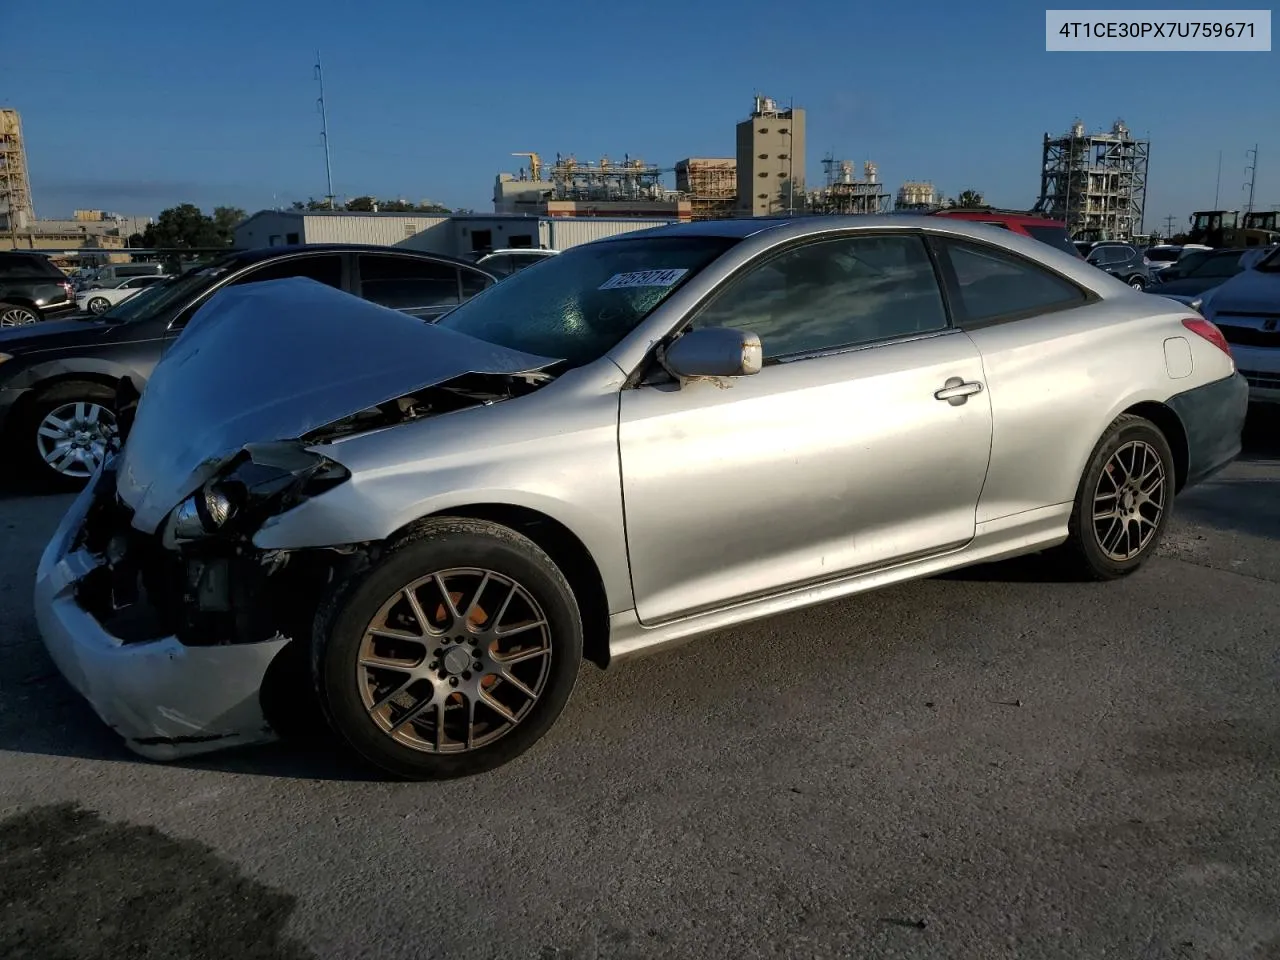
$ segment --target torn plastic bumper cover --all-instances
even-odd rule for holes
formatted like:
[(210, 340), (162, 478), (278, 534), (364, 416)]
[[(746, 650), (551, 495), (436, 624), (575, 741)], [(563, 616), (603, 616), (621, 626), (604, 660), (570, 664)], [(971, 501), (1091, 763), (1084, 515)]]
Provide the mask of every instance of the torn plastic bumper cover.
[(83, 491), (49, 543), (40, 562), (35, 587), (35, 611), (44, 642), (58, 668), (76, 690), (87, 699), (101, 719), (125, 738), (132, 750), (152, 759), (168, 760), (235, 745), (269, 741), (275, 737), (263, 715), (258, 694), (268, 665), (288, 641), (284, 637), (258, 643), (198, 647), (186, 646), (173, 635), (131, 644), (107, 631), (78, 601), (76, 590), (85, 577), (103, 566), (106, 560), (74, 545), (102, 477)]

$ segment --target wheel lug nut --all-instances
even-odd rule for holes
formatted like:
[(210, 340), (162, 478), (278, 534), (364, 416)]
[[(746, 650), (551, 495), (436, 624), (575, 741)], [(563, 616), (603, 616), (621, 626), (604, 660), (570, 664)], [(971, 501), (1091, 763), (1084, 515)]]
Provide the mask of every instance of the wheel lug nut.
[(431, 661), (433, 662), (428, 663), (428, 669), (437, 669), (438, 665), (436, 661)]
[(480, 661), (476, 661), (473, 665), (474, 669), (478, 671), (484, 668)]
[(449, 680), (451, 686), (455, 687), (459, 684), (458, 678), (454, 677)]
[(472, 678), (470, 672), (464, 671), (462, 675), (462, 680), (468, 681)]

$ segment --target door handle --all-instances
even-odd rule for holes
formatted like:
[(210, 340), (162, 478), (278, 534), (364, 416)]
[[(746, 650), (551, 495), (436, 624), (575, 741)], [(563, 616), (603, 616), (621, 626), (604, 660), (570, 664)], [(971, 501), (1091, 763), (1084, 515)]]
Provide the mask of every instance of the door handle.
[(980, 382), (967, 382), (958, 377), (951, 377), (945, 382), (944, 387), (934, 393), (935, 399), (947, 401), (950, 405), (955, 406), (964, 404), (969, 396), (982, 392), (983, 386)]

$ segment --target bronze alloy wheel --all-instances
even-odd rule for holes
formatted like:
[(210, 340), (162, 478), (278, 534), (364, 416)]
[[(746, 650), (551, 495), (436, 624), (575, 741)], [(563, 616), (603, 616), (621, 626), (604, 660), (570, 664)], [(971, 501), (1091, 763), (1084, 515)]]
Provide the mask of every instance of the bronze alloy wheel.
[(1152, 444), (1143, 440), (1132, 440), (1123, 444), (1113, 452), (1100, 475), (1093, 497), (1093, 530), (1099, 547), (1107, 558), (1116, 562), (1125, 562), (1139, 555), (1147, 548), (1158, 529), (1164, 513), (1168, 484), (1162, 457)]
[(486, 747), (515, 729), (542, 696), (551, 672), (553, 652), (548, 618), (529, 590), (512, 577), (472, 566), (443, 570), (412, 581), (384, 602), (365, 630), (357, 663), (357, 680), (365, 707), (381, 731), (403, 746), (427, 753), (460, 753)]

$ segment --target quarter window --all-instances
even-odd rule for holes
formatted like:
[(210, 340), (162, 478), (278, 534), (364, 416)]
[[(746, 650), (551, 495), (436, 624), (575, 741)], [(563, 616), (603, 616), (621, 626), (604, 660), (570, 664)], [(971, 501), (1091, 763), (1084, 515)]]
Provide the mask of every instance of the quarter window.
[(370, 255), (361, 255), (360, 259), (361, 297), (384, 306), (413, 313), (428, 312), (451, 307), (459, 303), (459, 280), (457, 268), (448, 264), (405, 257)]
[(342, 270), (341, 257), (335, 254), (286, 258), (251, 271), (236, 281), (234, 285), (297, 277), (308, 278), (327, 285), (341, 289), (342, 285)]
[(985, 246), (946, 239), (940, 245), (952, 268), (957, 286), (953, 300), (958, 320), (972, 324), (1012, 316), (1059, 309), (1080, 305), (1086, 302), (1086, 294), (1072, 283), (1028, 261)]
[(775, 256), (729, 284), (694, 320), (694, 327), (735, 327), (756, 333), (761, 339), (765, 357), (769, 359), (860, 345), (942, 330), (947, 326), (946, 314), (933, 267), (922, 239), (916, 235), (850, 237), (816, 242)]

